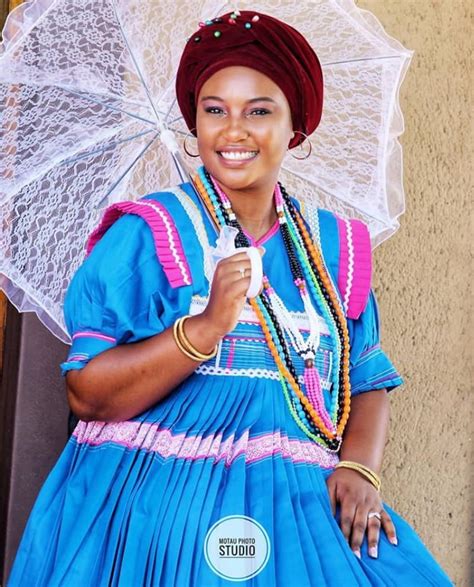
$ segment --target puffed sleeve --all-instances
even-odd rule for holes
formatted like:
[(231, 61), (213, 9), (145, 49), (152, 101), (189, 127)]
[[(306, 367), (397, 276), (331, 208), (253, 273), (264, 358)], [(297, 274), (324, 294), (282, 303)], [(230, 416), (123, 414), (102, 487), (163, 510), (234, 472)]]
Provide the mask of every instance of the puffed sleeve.
[(372, 390), (385, 388), (390, 391), (403, 383), (403, 379), (381, 347), (380, 340), (380, 328), (379, 313), (376, 298), (372, 288), (365, 309), (357, 319), (348, 319), (348, 325), (351, 348), (350, 357), (350, 376), (352, 395)]
[(71, 281), (65, 297), (64, 314), (66, 325), (72, 340), (72, 344), (66, 361), (60, 364), (63, 377), (70, 369), (81, 369), (96, 355), (120, 344), (137, 341), (158, 334), (168, 326), (164, 317), (166, 303), (178, 302), (179, 289), (172, 290), (156, 255), (152, 233), (142, 218), (131, 214), (125, 214), (110, 227), (79, 268)]

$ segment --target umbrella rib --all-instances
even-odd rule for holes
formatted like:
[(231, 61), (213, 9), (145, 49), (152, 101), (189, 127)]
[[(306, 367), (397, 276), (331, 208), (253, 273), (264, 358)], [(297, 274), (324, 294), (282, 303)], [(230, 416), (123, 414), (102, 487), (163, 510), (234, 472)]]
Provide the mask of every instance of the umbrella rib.
[(105, 147), (98, 148), (92, 151), (75, 156), (67, 159), (63, 159), (61, 163), (62, 164), (74, 162), (108, 150), (124, 143), (129, 142), (133, 140), (141, 137), (155, 131), (155, 129), (148, 129), (135, 134), (125, 138), (118, 141), (114, 141), (110, 143)]
[(141, 151), (132, 162), (125, 170), (118, 179), (111, 187), (99, 202), (95, 208), (95, 209), (99, 209), (104, 201), (108, 198), (111, 193), (124, 178), (134, 166), (137, 162), (144, 154), (146, 151), (156, 139), (158, 135), (155, 135)]
[(165, 121), (167, 122), (169, 115), (170, 115), (173, 108), (176, 102), (176, 99), (173, 99), (165, 115)]
[[(137, 114), (134, 114), (116, 106), (111, 106), (102, 100), (91, 97), (95, 94), (88, 95), (87, 91), (82, 92), (61, 84), (56, 84), (54, 88), (60, 88), (66, 92), (84, 99), (94, 104), (98, 104), (108, 109), (125, 115), (150, 125), (156, 126), (155, 125), (154, 121)], [(122, 100), (126, 105), (142, 107), (143, 105), (139, 102), (135, 102), (132, 100), (125, 100), (116, 94), (101, 94), (106, 98), (110, 98), (114, 100)], [(28, 81), (28, 85), (33, 86), (44, 86), (44, 84), (33, 81)]]
[[(115, 106), (111, 106), (99, 98), (93, 98), (93, 92), (89, 95), (87, 90), (82, 91), (76, 90), (66, 85), (57, 83), (53, 86), (71, 94), (85, 99), (91, 102), (105, 107), (110, 110), (119, 112), (137, 120), (141, 121), (150, 125), (155, 125), (154, 121), (129, 112), (121, 108)], [(112, 93), (113, 94), (94, 94), (97, 96), (103, 96), (105, 99), (110, 98), (114, 100), (119, 100), (128, 105), (141, 107), (143, 106), (140, 102), (124, 99), (120, 96)], [(23, 85), (38, 87), (43, 87), (46, 85), (35, 80), (30, 80)], [(13, 86), (16, 82), (10, 80), (10, 82)]]
[(328, 62), (321, 62), (321, 66), (324, 67), (335, 65), (353, 63), (359, 62), (378, 61), (382, 60), (393, 59), (400, 60), (402, 56), (396, 55), (386, 55), (388, 56), (371, 57), (348, 59), (338, 61)]
[[(154, 129), (149, 129), (136, 134), (114, 143), (109, 143), (107, 147), (102, 148), (82, 154), (83, 155), (72, 156), (68, 158), (64, 158), (49, 160), (50, 165), (42, 171), (43, 176), (54, 167), (66, 164), (67, 163), (76, 161), (107, 150), (116, 145), (133, 140), (134, 139), (154, 131)], [(18, 192), (31, 182), (31, 178), (26, 178), (20, 185), (16, 183), (15, 188)], [(112, 137), (123, 129), (114, 129), (114, 133), (112, 133), (107, 136), (103, 137), (103, 140), (112, 140)], [(0, 198), (0, 203), (10, 196), (7, 194), (5, 198)], [(85, 148), (88, 148), (87, 144)]]
[[(31, 305), (35, 305), (43, 311), (58, 327), (67, 337), (67, 339), (61, 339), (64, 343), (70, 344), (70, 337), (67, 331), (63, 327), (64, 323), (61, 318), (61, 324), (57, 324), (57, 311), (55, 307), (51, 308), (51, 304), (57, 307), (58, 303), (50, 297), (47, 298), (49, 304), (45, 304), (38, 295), (38, 293), (31, 284), (27, 282), (23, 275), (17, 267), (17, 266), (10, 263), (11, 271), (5, 264), (5, 268), (0, 273), (0, 277), (6, 276), (4, 277), (12, 283), (14, 288), (22, 290), (27, 296), (27, 300)], [(20, 304), (10, 299), (11, 302), (21, 313)], [(7, 293), (6, 289), (0, 285), (0, 289)], [(38, 311), (34, 310), (33, 311), (38, 315)], [(43, 324), (46, 323), (42, 320)]]
[(162, 122), (161, 121), (159, 114), (152, 99), (150, 92), (140, 69), (137, 61), (126, 36), (121, 22), (117, 11), (116, 4), (115, 0), (111, 0), (111, 4), (113, 8), (117, 21), (119, 27), (124, 41), (131, 57), (132, 61), (135, 66), (136, 70), (141, 81), (147, 97), (150, 103), (152, 109), (155, 114), (158, 123)]
[[(54, 1), (44, 10), (34, 22), (30, 23), (28, 30), (25, 34), (15, 34), (4, 51), (4, 52), (0, 54), (2, 58), (10, 53), (14, 52), (20, 44), (43, 19), (45, 19), (48, 14), (54, 5)], [(5, 47), (3, 39), (0, 45), (1, 46)], [(10, 16), (14, 11), (13, 9), (10, 13)], [(19, 6), (15, 7), (19, 9)], [(8, 16), (7, 19), (8, 22)]]
[[(101, 92), (89, 90), (75, 90), (66, 84), (62, 83), (51, 78), (47, 84), (38, 80), (30, 79), (26, 81), (18, 80), (11, 75), (4, 76), (0, 74), (0, 82), (12, 85), (26, 85), (42, 87), (46, 86), (50, 86), (81, 95), (83, 91), (85, 93), (90, 92), (90, 94), (121, 101), (132, 106), (140, 107), (144, 106), (141, 102), (125, 98), (122, 96), (113, 92)], [(98, 103), (103, 103), (99, 99)]]
[[(136, 114), (133, 114), (115, 106), (111, 106), (100, 100), (88, 96), (79, 91), (70, 89), (66, 87), (64, 89), (70, 93), (86, 99), (91, 102), (97, 104), (102, 105), (108, 109), (112, 111), (124, 114), (129, 117), (140, 121), (150, 125), (154, 125), (153, 121), (143, 117)], [(130, 101), (126, 101), (127, 104), (141, 106), (141, 104), (132, 102)]]
[[(344, 196), (336, 195), (332, 193), (326, 189), (320, 186), (316, 189), (324, 193), (329, 197), (336, 200), (341, 201), (354, 209), (359, 211), (364, 216), (372, 219), (378, 222), (385, 223), (385, 220), (371, 214), (370, 214), (363, 210), (360, 210), (353, 202), (349, 202)], [(300, 174), (283, 167), (283, 168), (287, 173), (304, 181), (308, 181), (305, 177)]]
[(171, 121), (167, 124), (171, 125), (175, 123), (183, 118), (184, 117), (180, 116), (176, 118), (175, 118)]
[[(219, 8), (215, 10), (214, 15), (220, 15), (222, 10), (227, 6), (228, 2), (223, 2), (219, 7)], [(176, 97), (172, 102), (167, 112), (164, 121), (168, 124), (167, 120), (170, 113), (176, 101)], [(174, 79), (171, 79), (166, 87), (163, 92), (162, 95), (167, 93), (171, 86), (175, 81), (175, 77)]]

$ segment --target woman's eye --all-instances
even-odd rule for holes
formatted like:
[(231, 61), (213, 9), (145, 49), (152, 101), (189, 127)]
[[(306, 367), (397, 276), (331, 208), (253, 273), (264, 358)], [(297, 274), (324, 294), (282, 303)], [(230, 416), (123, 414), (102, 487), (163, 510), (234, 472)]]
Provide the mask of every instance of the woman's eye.
[[(270, 114), (270, 111), (264, 108), (257, 108), (252, 110), (249, 114), (253, 115), (262, 116), (269, 114)], [(224, 113), (224, 110), (220, 107), (214, 106), (210, 106), (212, 107), (207, 107), (205, 108), (205, 112), (213, 114), (220, 114)]]
[(215, 107), (215, 106), (213, 107), (209, 107), (205, 108), (205, 112), (212, 113), (216, 113), (218, 114), (223, 112), (223, 110), (219, 107)]
[(270, 111), (266, 109), (262, 108), (258, 109), (255, 109), (251, 111), (251, 114), (255, 114), (259, 116), (262, 116), (270, 113)]

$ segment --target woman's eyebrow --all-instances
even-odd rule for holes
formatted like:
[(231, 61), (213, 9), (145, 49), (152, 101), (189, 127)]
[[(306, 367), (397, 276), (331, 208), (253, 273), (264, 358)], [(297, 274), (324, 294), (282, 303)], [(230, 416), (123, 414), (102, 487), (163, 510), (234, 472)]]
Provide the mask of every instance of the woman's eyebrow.
[[(247, 100), (247, 103), (251, 103), (265, 101), (270, 102), (276, 104), (275, 99), (274, 101), (271, 97), (267, 97), (263, 96), (265, 97), (258, 97)], [(217, 96), (205, 96), (201, 98), (200, 102), (211, 99), (218, 101), (223, 102), (225, 101), (221, 98)]]
[(274, 100), (270, 97), (257, 97), (246, 101), (249, 103), (264, 101), (269, 102), (276, 104), (275, 100)]

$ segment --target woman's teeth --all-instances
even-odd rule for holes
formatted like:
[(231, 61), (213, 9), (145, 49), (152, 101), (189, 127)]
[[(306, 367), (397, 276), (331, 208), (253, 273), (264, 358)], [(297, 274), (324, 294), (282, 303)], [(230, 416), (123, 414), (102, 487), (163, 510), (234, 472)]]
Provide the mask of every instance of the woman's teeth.
[(220, 154), (223, 158), (231, 160), (241, 160), (250, 159), (256, 156), (258, 152), (220, 152)]

